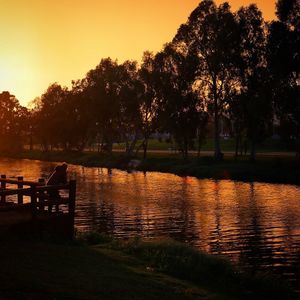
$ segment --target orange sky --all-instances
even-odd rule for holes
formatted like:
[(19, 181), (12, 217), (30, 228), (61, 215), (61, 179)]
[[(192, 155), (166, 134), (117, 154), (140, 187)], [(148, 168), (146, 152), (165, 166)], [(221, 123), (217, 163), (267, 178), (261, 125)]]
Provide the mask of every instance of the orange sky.
[[(69, 86), (72, 79), (83, 78), (88, 70), (95, 67), (103, 57), (109, 57), (116, 58), (121, 62), (127, 59), (133, 59), (140, 60), (144, 50), (150, 50), (155, 52), (161, 49), (164, 43), (171, 40), (180, 24), (186, 21), (190, 13), (200, 1), (196, 0), (8, 0), (0, 0), (0, 35), (1, 39), (0, 54), (0, 91), (7, 90), (16, 95), (20, 102), (24, 105), (43, 93), (50, 83), (56, 82)], [(234, 10), (241, 6), (254, 2), (262, 9), (265, 18), (269, 20), (274, 18), (275, 0), (228, 0)], [(221, 3), (225, 1), (215, 1)]]

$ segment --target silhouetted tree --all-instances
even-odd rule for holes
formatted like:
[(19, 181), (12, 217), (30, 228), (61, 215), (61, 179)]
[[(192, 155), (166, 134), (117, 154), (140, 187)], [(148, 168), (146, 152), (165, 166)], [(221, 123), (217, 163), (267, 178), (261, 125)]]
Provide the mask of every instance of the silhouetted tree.
[[(279, 0), (276, 5), (277, 9), (276, 13), (278, 17), (279, 21), (273, 21), (270, 26), (268, 44), (268, 66), (271, 73), (272, 84), (270, 86), (273, 94), (274, 108), (277, 116), (280, 121), (280, 129), (279, 133), (288, 144), (293, 143), (299, 137), (300, 131), (300, 88), (299, 84), (300, 80), (300, 57), (299, 53), (300, 37), (300, 3), (296, 0)], [(298, 150), (300, 151), (300, 146)]]
[(36, 116), (36, 131), (37, 137), (41, 144), (43, 149), (47, 151), (51, 149), (55, 146), (56, 147), (62, 146), (65, 150), (69, 150), (69, 146), (68, 139), (69, 131), (67, 131), (68, 125), (68, 120), (66, 117), (66, 113), (65, 102), (68, 95), (67, 89), (62, 87), (56, 83), (54, 83), (48, 87), (47, 91), (41, 96), (40, 100), (36, 104), (35, 110), (38, 112)]
[(142, 82), (144, 86), (144, 91), (143, 96), (140, 103), (141, 125), (141, 132), (143, 139), (141, 146), (143, 149), (143, 158), (146, 158), (148, 145), (148, 141), (151, 135), (158, 127), (158, 107), (159, 109), (158, 97), (155, 88), (155, 82), (154, 61), (154, 57), (153, 53), (146, 51), (143, 56), (142, 63), (141, 67), (139, 71), (139, 77)]
[(127, 61), (119, 66), (120, 77), (119, 82), (120, 86), (120, 90), (118, 95), (118, 99), (119, 105), (117, 114), (118, 118), (118, 132), (121, 136), (121, 138), (125, 141), (126, 149), (126, 153), (128, 157), (132, 156), (141, 131), (142, 124), (141, 115), (140, 104), (143, 98), (144, 94), (144, 86), (142, 82), (138, 77), (137, 62)]
[(93, 110), (92, 117), (95, 122), (95, 126), (97, 130), (97, 133), (102, 149), (110, 153), (112, 150), (113, 141), (117, 138), (117, 119), (119, 108), (118, 96), (120, 91), (120, 76), (117, 62), (109, 58), (102, 59), (95, 69), (89, 71), (85, 79), (88, 93), (91, 100), (91, 106)]
[[(299, 30), (300, 22), (300, 5), (299, 0), (278, 0), (276, 4), (276, 14), (279, 20), (283, 23), (288, 27), (294, 31), (295, 30)], [(296, 41), (292, 41), (290, 42), (294, 42)]]
[[(262, 140), (268, 132), (271, 126), (272, 116), (271, 94), (269, 87), (269, 74), (266, 65), (266, 44), (265, 25), (261, 13), (255, 4), (248, 7), (243, 7), (237, 12), (236, 17), (240, 32), (240, 40), (239, 45), (240, 59), (238, 64), (239, 68), (240, 87), (238, 96), (232, 98), (236, 101), (231, 102), (232, 118), (234, 120), (236, 139), (237, 144), (242, 141), (241, 133), (245, 132), (243, 139), (247, 138), (251, 141), (250, 156), (251, 160), (255, 160), (256, 154), (256, 148), (257, 142)], [(238, 147), (236, 145), (236, 153)]]
[(226, 100), (230, 92), (236, 88), (236, 60), (238, 56), (238, 27), (233, 15), (227, 2), (217, 7), (213, 1), (209, 0), (203, 0), (191, 14), (187, 22), (180, 27), (173, 41), (181, 48), (193, 54), (197, 59), (197, 69), (195, 75), (195, 79), (198, 83), (202, 92), (206, 93), (207, 102), (211, 101), (214, 121), (215, 155), (215, 159), (221, 159), (222, 155), (220, 145), (220, 117), (226, 106)]
[(0, 146), (0, 150), (6, 152), (16, 152), (22, 150), (22, 131), (26, 129), (23, 127), (23, 121), (26, 114), (26, 108), (22, 107), (17, 99), (7, 91), (5, 91), (0, 94), (0, 138), (1, 142)]
[(161, 129), (172, 134), (184, 158), (186, 158), (188, 154), (188, 150), (193, 144), (199, 122), (199, 114), (197, 108), (198, 102), (198, 98), (193, 89), (194, 74), (193, 69), (195, 65), (189, 62), (189, 58), (182, 53), (179, 52), (173, 44), (168, 44), (164, 49), (155, 56), (155, 61), (156, 92), (159, 99), (159, 110), (158, 110)]
[(93, 117), (93, 108), (90, 97), (89, 97), (86, 86), (86, 80), (78, 80), (72, 82), (72, 88), (68, 95), (66, 98), (65, 108), (67, 111), (66, 115), (68, 122), (69, 142), (72, 148), (74, 147), (79, 151), (83, 151), (88, 142), (94, 139), (94, 132), (95, 121)]

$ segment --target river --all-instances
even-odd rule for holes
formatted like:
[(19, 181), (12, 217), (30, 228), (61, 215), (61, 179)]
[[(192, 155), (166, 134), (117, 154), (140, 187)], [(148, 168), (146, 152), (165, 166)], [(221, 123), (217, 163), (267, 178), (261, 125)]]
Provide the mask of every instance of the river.
[[(300, 291), (300, 186), (291, 185), (260, 183), (248, 183), (226, 180), (197, 179), (192, 177), (181, 177), (174, 175), (155, 172), (137, 172), (129, 173), (125, 171), (69, 165), (68, 172), (69, 178), (77, 180), (77, 202), (75, 223), (78, 232), (95, 231), (108, 233), (118, 237), (128, 238), (137, 236), (150, 238), (161, 237), (168, 237), (185, 242), (209, 253), (227, 256), (235, 264), (241, 266), (249, 271), (261, 271), (276, 274), (289, 281), (296, 289)], [(40, 178), (47, 178), (56, 164), (54, 163), (29, 160), (0, 159), (0, 173), (5, 174), (9, 177), (24, 176), (24, 180), (36, 180)]]

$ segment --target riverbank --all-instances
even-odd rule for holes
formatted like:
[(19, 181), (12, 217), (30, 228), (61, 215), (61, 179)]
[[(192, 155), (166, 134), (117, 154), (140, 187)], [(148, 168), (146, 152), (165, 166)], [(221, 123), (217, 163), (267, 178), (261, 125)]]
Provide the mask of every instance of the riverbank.
[(83, 240), (78, 240), (70, 244), (56, 244), (47, 242), (29, 241), (1, 241), (0, 248), (1, 265), (0, 274), (0, 299), (123, 299), (175, 299), (204, 299), (208, 300), (227, 299), (296, 299), (294, 293), (276, 281), (263, 277), (248, 277), (237, 272), (226, 260), (199, 252), (185, 245), (166, 240), (150, 241), (131, 240), (126, 242), (122, 241), (116, 241), (96, 235), (90, 235)]
[[(247, 157), (241, 157), (236, 162), (232, 156), (225, 156), (224, 160), (220, 162), (215, 161), (213, 157), (203, 156), (199, 158), (195, 157), (191, 157), (187, 160), (183, 160), (178, 154), (152, 153), (144, 160), (138, 156), (136, 160), (136, 170), (145, 171), (156, 171), (160, 172), (171, 173), (182, 176), (194, 176), (198, 178), (228, 179), (244, 181), (254, 181), (276, 183), (296, 184), (300, 186), (300, 164), (297, 156), (258, 156), (257, 161), (253, 163), (249, 161)], [(62, 161), (73, 164), (94, 167), (116, 168), (125, 170), (129, 170), (130, 159), (126, 158), (123, 153), (116, 152), (111, 155), (94, 152), (86, 152), (82, 153), (74, 152), (64, 152), (56, 151), (52, 152), (32, 151), (25, 151), (14, 155), (8, 155), (14, 158), (61, 162)]]

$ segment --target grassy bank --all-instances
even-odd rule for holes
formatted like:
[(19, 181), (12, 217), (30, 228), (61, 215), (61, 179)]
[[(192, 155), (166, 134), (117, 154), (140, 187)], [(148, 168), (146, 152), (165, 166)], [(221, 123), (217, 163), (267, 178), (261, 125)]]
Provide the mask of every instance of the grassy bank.
[(201, 253), (184, 245), (168, 241), (148, 242), (139, 241), (119, 242), (102, 240), (102, 244), (98, 244), (99, 240), (96, 236), (88, 238), (89, 243), (78, 242), (71, 244), (54, 244), (38, 242), (2, 241), (0, 245), (1, 268), (0, 273), (0, 299), (123, 299), (208, 299), (297, 299), (291, 291), (269, 279), (247, 278), (235, 271), (227, 261)]
[[(264, 152), (289, 151), (295, 151), (295, 145), (287, 145), (279, 139), (274, 139), (268, 138), (262, 142), (257, 145), (257, 152)], [(169, 150), (174, 147), (173, 143), (166, 141), (166, 139), (148, 139), (148, 150)], [(222, 151), (235, 151), (235, 140), (232, 138), (226, 138), (228, 139), (220, 138), (220, 144)], [(201, 148), (202, 151), (214, 151), (214, 138), (207, 138), (204, 142)], [(125, 149), (125, 143), (114, 143), (114, 149)], [(139, 140), (137, 144), (141, 144), (143, 142)], [(295, 142), (299, 144), (299, 141)], [(248, 143), (248, 148), (250, 146)]]
[[(282, 183), (300, 184), (300, 164), (296, 157), (285, 157), (259, 156), (255, 163), (249, 162), (248, 158), (240, 158), (236, 162), (233, 157), (228, 156), (221, 162), (217, 162), (211, 157), (192, 157), (187, 160), (183, 160), (178, 154), (155, 153), (151, 153), (146, 160), (142, 160), (141, 157), (137, 157), (141, 162), (137, 169), (143, 171), (153, 171), (166, 172), (184, 176), (194, 176), (200, 178), (229, 179), (247, 181), (277, 182)], [(39, 151), (26, 151), (13, 156), (16, 158), (21, 158), (34, 159), (48, 161), (64, 161), (68, 163), (86, 166), (128, 169), (128, 165), (129, 159), (125, 157), (123, 153), (114, 153), (110, 155), (94, 152), (87, 152), (81, 153), (71, 152), (50, 152), (46, 153)]]

